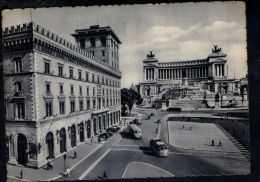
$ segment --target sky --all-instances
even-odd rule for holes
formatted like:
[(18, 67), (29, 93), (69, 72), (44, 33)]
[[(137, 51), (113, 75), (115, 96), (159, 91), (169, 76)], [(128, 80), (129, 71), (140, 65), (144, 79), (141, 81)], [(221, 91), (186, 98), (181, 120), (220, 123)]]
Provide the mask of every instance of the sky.
[(59, 35), (72, 43), (76, 43), (71, 35), (75, 29), (88, 28), (92, 25), (110, 26), (118, 36), (122, 43), (119, 50), (119, 62), (122, 73), (121, 83), (122, 87), (130, 87), (132, 83), (137, 85), (142, 79), (142, 62), (151, 49), (160, 62), (179, 61), (206, 58), (211, 53), (212, 45), (218, 44), (227, 55), (229, 68), (228, 75), (229, 78), (243, 78), (247, 73), (247, 60), (246, 27), (245, 6), (244, 2), (206, 2), (194, 3), (157, 4), (110, 6), (73, 7), (55, 8), (21, 9), (7, 10), (2, 11), (2, 26), (5, 27), (32, 21)]

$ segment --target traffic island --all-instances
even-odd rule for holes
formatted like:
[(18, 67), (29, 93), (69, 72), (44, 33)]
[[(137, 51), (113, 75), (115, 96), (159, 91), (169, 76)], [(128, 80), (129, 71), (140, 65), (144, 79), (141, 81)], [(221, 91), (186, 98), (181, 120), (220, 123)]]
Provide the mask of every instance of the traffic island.
[(184, 149), (199, 150), (214, 151), (214, 152), (218, 151), (227, 152), (240, 152), (239, 150), (220, 129), (215, 125), (217, 124), (209, 123), (190, 122), (176, 121), (168, 121), (169, 142), (171, 146), (178, 148)]
[(149, 177), (153, 178), (164, 177), (171, 177), (175, 176), (171, 173), (165, 170), (153, 165), (147, 163), (139, 162), (131, 162), (127, 167), (125, 171), (122, 176), (122, 178), (145, 178)]

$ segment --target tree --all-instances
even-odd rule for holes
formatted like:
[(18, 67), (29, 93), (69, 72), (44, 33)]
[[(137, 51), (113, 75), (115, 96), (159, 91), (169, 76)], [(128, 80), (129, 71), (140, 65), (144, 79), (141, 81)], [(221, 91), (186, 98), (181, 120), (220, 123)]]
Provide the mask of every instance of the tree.
[(122, 109), (121, 107), (122, 113), (122, 115), (125, 114), (126, 109), (125, 105), (128, 105), (129, 109), (129, 114), (130, 114), (134, 103), (138, 103), (140, 104), (142, 103), (142, 99), (139, 93), (135, 91), (136, 90), (129, 88), (131, 89), (124, 88), (122, 89), (121, 90), (121, 101)]

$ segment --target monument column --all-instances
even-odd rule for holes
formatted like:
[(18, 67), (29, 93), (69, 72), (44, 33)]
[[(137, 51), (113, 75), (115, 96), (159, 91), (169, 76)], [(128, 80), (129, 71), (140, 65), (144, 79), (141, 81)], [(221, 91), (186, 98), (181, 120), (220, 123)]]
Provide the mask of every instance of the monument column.
[(146, 76), (145, 78), (146, 74), (146, 71), (145, 70), (147, 69), (143, 69), (143, 79), (146, 80)]

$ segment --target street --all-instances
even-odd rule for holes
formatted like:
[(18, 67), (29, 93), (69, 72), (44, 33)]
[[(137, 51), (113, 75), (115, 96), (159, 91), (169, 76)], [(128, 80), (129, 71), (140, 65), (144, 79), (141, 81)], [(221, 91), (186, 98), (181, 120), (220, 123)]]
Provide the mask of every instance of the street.
[[(249, 164), (249, 160), (246, 158), (239, 152), (232, 153), (216, 151), (209, 151), (187, 150), (173, 147), (169, 145), (169, 156), (164, 158), (155, 156), (154, 154), (149, 151), (149, 140), (157, 136), (156, 129), (160, 126), (156, 121), (160, 118), (162, 121), (161, 126), (160, 137), (165, 143), (169, 144), (168, 138), (169, 138), (167, 123), (164, 119), (165, 115), (170, 113), (168, 112), (151, 109), (146, 109), (134, 108), (132, 112), (137, 112), (142, 113), (142, 125), (139, 125), (142, 130), (142, 139), (138, 140), (129, 137), (123, 138), (120, 142), (114, 143), (110, 141), (101, 149), (97, 151), (101, 157), (98, 159), (98, 163), (93, 161), (89, 169), (83, 171), (93, 159), (90, 158), (72, 171), (71, 179), (101, 179), (105, 178), (114, 179), (125, 177), (133, 178), (136, 177), (148, 177), (152, 175), (149, 171), (153, 170), (152, 177), (187, 176), (214, 175), (223, 175), (246, 174), (250, 173)], [(138, 165), (144, 165), (151, 170), (138, 170)], [(155, 114), (148, 120), (146, 120), (147, 116), (152, 112)], [(130, 166), (135, 165), (135, 168)]]

